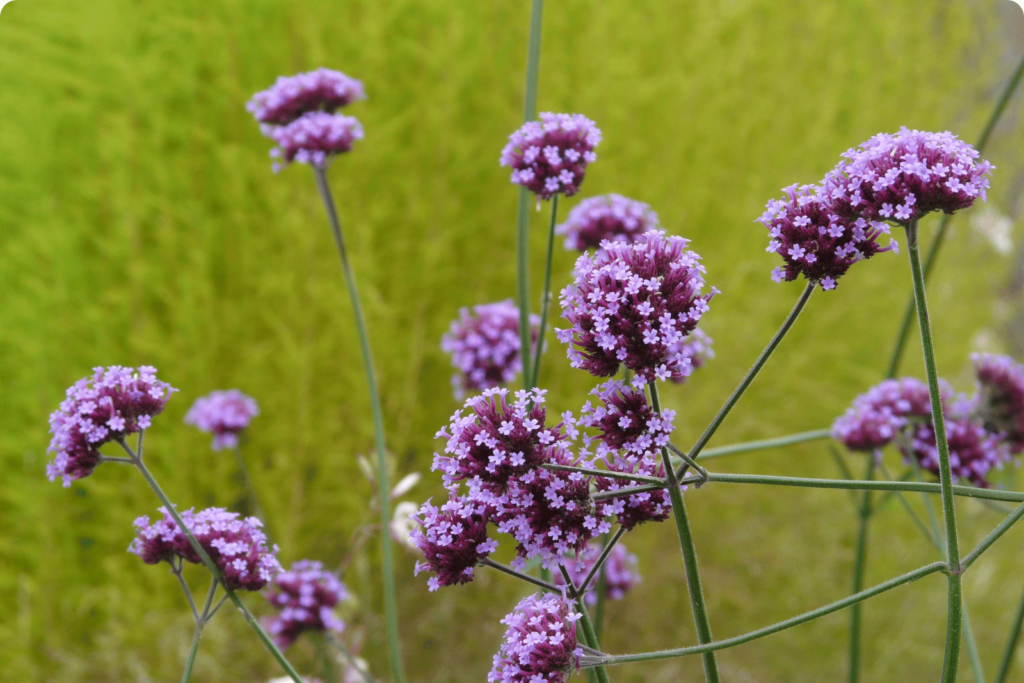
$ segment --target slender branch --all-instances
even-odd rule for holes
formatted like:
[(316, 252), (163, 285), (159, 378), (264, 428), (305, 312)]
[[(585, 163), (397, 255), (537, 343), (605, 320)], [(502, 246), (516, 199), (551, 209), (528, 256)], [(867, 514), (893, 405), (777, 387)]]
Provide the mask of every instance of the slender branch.
[(782, 325), (759, 356), (751, 368), (698, 440), (689, 453), (691, 458), (696, 459), (700, 456), (702, 450), (754, 379), (788, 332), (806, 305), (816, 286), (815, 282), (809, 282), (792, 310)]
[(201, 638), (205, 623), (197, 620), (193, 637), (181, 680), (181, 683), (188, 683), (191, 677)]
[[(944, 550), (938, 537), (934, 531), (937, 527), (937, 523), (933, 525), (933, 530), (929, 530), (918, 514), (913, 509), (903, 493), (899, 491), (886, 493), (886, 495), (895, 495), (922, 533), (944, 557)], [(893, 481), (883, 464), (880, 468), (887, 480)], [(881, 506), (881, 502), (875, 506), (876, 511)], [(922, 495), (928, 502), (927, 494), (922, 493)]]
[(108, 456), (100, 455), (100, 462), (105, 463), (113, 463), (130, 465), (134, 465), (134, 462), (129, 458), (113, 456)]
[[(859, 512), (859, 526), (856, 555), (853, 574), (853, 595), (863, 591), (863, 583), (866, 565), (867, 547), (867, 538), (871, 515), (871, 491), (864, 491)], [(861, 607), (858, 602), (851, 607), (849, 682), (855, 683), (859, 680), (860, 662)], [(865, 479), (869, 481), (873, 479), (876, 460), (875, 454), (869, 454)]]
[(554, 239), (559, 196), (556, 192), (551, 201), (551, 212), (544, 279), (544, 286), (542, 296), (541, 314), (538, 338), (536, 343), (535, 358), (533, 366), (533, 377), (532, 386), (539, 386), (539, 381), (541, 357), (544, 347), (544, 343), (551, 296), (551, 277)]
[(325, 169), (314, 165), (315, 180), (329, 220), (341, 261), (342, 270), (351, 302), (360, 345), (372, 411), (378, 470), (377, 475), (378, 497), (380, 501), (380, 528), (385, 531), (380, 534), (381, 566), (390, 663), (395, 683), (404, 683), (405, 678), (402, 661), (395, 589), (392, 542), (390, 534), (386, 533), (390, 520), (390, 502), (388, 498), (389, 485), (382, 409), (367, 329), (333, 198), (327, 181)]
[(595, 575), (600, 571), (614, 547), (626, 532), (625, 528), (620, 526), (613, 536), (605, 543), (601, 553), (581, 584), (581, 589), (585, 592), (593, 580)]
[(335, 647), (339, 651), (349, 664), (353, 668), (358, 672), (365, 683), (376, 683), (368, 671), (359, 663), (355, 657), (333, 633), (329, 631), (325, 631), (325, 640)]
[[(573, 592), (581, 618), (579, 622), (586, 644), (595, 651), (599, 652), (600, 647), (583, 598), (585, 587), (577, 590), (565, 566), (560, 564), (559, 569), (566, 584)], [(595, 671), (598, 683), (609, 683), (608, 675), (603, 665), (597, 663)]]
[(188, 602), (194, 618), (194, 621), (198, 624), (200, 619), (200, 615), (193, 597), (187, 584), (183, 579), (181, 566), (175, 566), (172, 562), (172, 572), (176, 577), (183, 590)]
[(221, 597), (209, 612), (207, 619), (208, 622), (219, 610), (223, 604), (229, 600), (229, 595), (226, 594)]
[[(671, 463), (668, 448), (662, 447), (661, 451), (663, 463), (666, 471), (668, 488), (685, 568), (689, 596), (699, 642), (703, 644), (712, 642), (713, 638), (699, 574), (699, 565), (692, 533), (688, 520), (684, 502), (680, 490), (680, 484)], [(721, 679), (715, 654), (710, 651), (702, 655), (705, 675), (707, 683), (719, 683)], [(657, 415), (662, 413), (657, 383), (653, 381), (648, 383), (652, 409)], [(705, 482), (708, 478), (706, 471), (703, 478)]]
[(965, 571), (1007, 531), (1014, 524), (1024, 515), (1024, 503), (1015, 509), (1010, 515), (991, 532), (965, 557), (961, 563), (961, 572)]
[(481, 564), (542, 588), (550, 592), (562, 594), (563, 588), (554, 584), (520, 572), (508, 566), (493, 561), (489, 559), (484, 559)]
[(963, 622), (964, 642), (967, 652), (973, 675), (976, 683), (985, 683), (986, 681), (981, 660), (967, 608), (966, 600), (964, 600), (962, 615)]
[(992, 683), (1005, 683), (1007, 676), (1014, 661), (1016, 649), (1024, 623), (1024, 595), (1022, 593), (1014, 619), (1012, 623), (1009, 635), (1000, 660), (999, 668), (995, 677)]
[(577, 472), (589, 475), (621, 480), (645, 482), (664, 486), (665, 481), (661, 478), (644, 475), (590, 468), (587, 468), (549, 463), (542, 465), (545, 469), (572, 472)]
[(262, 507), (260, 504), (248, 472), (248, 469), (242, 456), (240, 446), (236, 445), (232, 450), (234, 454), (239, 471), (242, 477), (252, 511), (252, 514), (258, 518), (266, 525), (268, 520)]
[(609, 666), (633, 662), (648, 661), (689, 656), (733, 647), (765, 637), (835, 612), (900, 586), (920, 579), (926, 576), (946, 569), (945, 562), (935, 562), (856, 594), (775, 624), (736, 637), (701, 645), (646, 653), (609, 656), (600, 663)]
[[(595, 638), (599, 643), (601, 639), (604, 610), (606, 601), (607, 579), (607, 573), (603, 571), (599, 571), (596, 588), (594, 623)], [(602, 552), (598, 559), (599, 561), (607, 558), (608, 554), (604, 553), (604, 548), (609, 546), (610, 536), (606, 533), (602, 535)], [(581, 584), (581, 590), (586, 592), (588, 584), (586, 580)], [(588, 571), (588, 578), (592, 575)], [(621, 536), (617, 531), (617, 535)]]
[(708, 448), (701, 451), (700, 458), (707, 459), (748, 452), (781, 447), (830, 437), (830, 429), (821, 429), (780, 437), (739, 443), (715, 448)]
[[(708, 476), (708, 471), (697, 463), (684, 452), (671, 443), (667, 444), (668, 449), (682, 460), (687, 467), (693, 467), (706, 481)], [(670, 465), (665, 467), (667, 470), (671, 469)], [(683, 473), (685, 473), (686, 467), (682, 467)], [(682, 475), (677, 475), (677, 479)]]

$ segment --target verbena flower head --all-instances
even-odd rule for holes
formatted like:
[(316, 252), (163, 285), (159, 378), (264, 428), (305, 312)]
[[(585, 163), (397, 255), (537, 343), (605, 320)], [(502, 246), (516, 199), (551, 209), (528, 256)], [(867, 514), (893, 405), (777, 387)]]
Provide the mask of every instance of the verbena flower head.
[(786, 196), (781, 200), (770, 200), (764, 213), (758, 220), (768, 229), (771, 240), (766, 251), (778, 253), (786, 264), (773, 270), (772, 279), (777, 282), (794, 280), (800, 275), (813, 282), (818, 282), (824, 290), (834, 289), (838, 280), (853, 264), (888, 250), (898, 251), (898, 244), (893, 240), (885, 249), (877, 243), (880, 236), (889, 233), (889, 226), (883, 222), (861, 218), (844, 219), (835, 213), (819, 186), (793, 185), (783, 189)]
[[(641, 492), (609, 499), (602, 503), (602, 513), (609, 516), (614, 515), (618, 524), (628, 531), (645, 522), (660, 522), (666, 520), (671, 512), (671, 504), (667, 489)], [(606, 456), (605, 465), (610, 471), (664, 478), (666, 474), (663, 463), (652, 458), (630, 459), (617, 453)], [(595, 477), (595, 488), (601, 492), (616, 491), (637, 486), (637, 482), (609, 477)], [(679, 490), (686, 490), (686, 486), (681, 486)]]
[(47, 468), (48, 479), (54, 482), (59, 476), (68, 487), (72, 481), (88, 476), (100, 462), (99, 448), (103, 445), (148, 428), (151, 424), (152, 418), (162, 412), (171, 394), (177, 390), (156, 378), (156, 369), (145, 365), (137, 369), (119, 366), (94, 368), (92, 376), (80, 380), (67, 390), (66, 398), (50, 416), (49, 420), (52, 437), (48, 450), (56, 454)]
[(500, 622), (508, 626), (501, 649), (494, 656), (492, 669), (487, 678), (488, 683), (565, 683), (579, 664), (579, 659), (583, 652), (578, 646), (575, 623), (581, 617), (563, 596), (552, 594), (527, 596)]
[[(979, 487), (989, 487), (986, 476), (993, 467), (1000, 468), (1010, 457), (1009, 448), (1001, 434), (994, 434), (986, 430), (981, 423), (963, 415), (948, 415), (946, 421), (946, 428), (952, 476)], [(933, 424), (928, 422), (912, 428), (908, 439), (900, 443), (900, 449), (907, 461), (916, 460), (921, 467), (939, 477), (939, 459)]]
[(843, 154), (845, 158), (825, 179), (825, 187), (830, 204), (838, 214), (848, 218), (863, 218), (870, 221), (886, 220), (906, 225), (933, 211), (942, 211), (948, 214), (970, 207), (979, 198), (985, 201), (992, 165), (980, 159), (978, 151), (949, 132), (931, 133), (904, 128), (894, 135), (880, 133), (858, 147)]
[(289, 648), (303, 632), (344, 631), (345, 624), (334, 614), (333, 608), (348, 597), (348, 590), (335, 574), (324, 569), (323, 564), (315, 561), (303, 560), (293, 564), (289, 570), (282, 571), (275, 576), (266, 594), (267, 600), (281, 612), (268, 621), (268, 630), (280, 647)]
[(634, 244), (605, 243), (595, 255), (584, 254), (576, 261), (576, 281), (561, 292), (562, 315), (571, 323), (571, 328), (556, 331), (560, 341), (569, 345), (568, 354), (572, 365), (600, 377), (615, 376), (621, 363), (636, 373), (635, 384), (687, 375), (691, 372), (690, 358), (680, 350), (679, 344), (693, 331), (717, 290), (702, 295), (704, 269), (696, 253), (685, 250), (689, 240), (652, 231), (641, 235)]
[[(585, 587), (585, 602), (589, 605), (595, 605), (597, 601), (597, 588), (602, 574), (604, 578), (605, 597), (614, 600), (621, 600), (629, 590), (641, 581), (640, 575), (635, 571), (638, 560), (635, 555), (629, 553), (621, 542), (613, 547), (600, 571), (594, 576), (589, 585)], [(602, 549), (599, 542), (591, 542), (587, 550), (581, 554), (578, 560), (566, 559), (565, 565), (575, 586), (580, 589), (599, 557)], [(554, 582), (558, 585), (564, 585), (564, 579), (560, 572), (553, 574)]]
[[(457, 398), (462, 399), (467, 392), (481, 391), (512, 381), (522, 369), (521, 342), (519, 331), (519, 310), (510, 299), (497, 303), (473, 306), (472, 313), (466, 307), (460, 310), (459, 319), (452, 322), (450, 331), (442, 337), (442, 350), (452, 355), (452, 365), (458, 370), (451, 379)], [(539, 316), (530, 315), (531, 340), (536, 344), (539, 331)]]
[(274, 85), (267, 89), (256, 93), (246, 105), (246, 109), (252, 113), (259, 123), (274, 125), (286, 125), (307, 112), (322, 110), (331, 113), (356, 101), (366, 98), (362, 82), (337, 71), (321, 68), (316, 70), (287, 77), (280, 75)]
[(508, 403), (508, 389), (488, 389), (478, 396), (468, 399), (463, 408), (454, 414), (448, 426), (438, 432), (437, 437), (446, 439), (445, 455), (436, 454), (432, 469), (442, 471), (445, 486), (454, 491), (460, 482), (474, 480), (499, 493), (504, 491), (512, 478), (523, 475), (551, 459), (550, 451), (566, 437), (561, 431), (561, 425), (549, 428), (545, 426), (544, 390), (516, 391), (516, 401)]
[(411, 531), (412, 541), (424, 555), (424, 561), (417, 562), (414, 572), (428, 571), (434, 574), (428, 581), (429, 590), (434, 591), (443, 586), (462, 584), (472, 581), (474, 568), (497, 549), (497, 542), (487, 537), (488, 510), (485, 506), (466, 498), (461, 498), (453, 495), (439, 509), (428, 501), (424, 503), (415, 519), (420, 526)]
[[(268, 134), (278, 146), (271, 150), (271, 157), (283, 159), (284, 164), (295, 162), (310, 164), (321, 168), (325, 167), (331, 157), (350, 150), (354, 142), (365, 137), (362, 125), (353, 117), (319, 111), (314, 111), (305, 114), (288, 124), (269, 130)], [(280, 170), (283, 164), (275, 162), (274, 171)]]
[(1024, 367), (1009, 357), (991, 354), (973, 354), (972, 359), (978, 385), (977, 397), (975, 401), (974, 412), (990, 431), (1004, 434), (1013, 452), (1018, 453), (1024, 451)]
[[(707, 362), (715, 357), (713, 346), (713, 339), (704, 332), (700, 327), (695, 327), (691, 334), (668, 350), (670, 354), (677, 353), (689, 359), (689, 365), (691, 372), (704, 366)], [(670, 380), (677, 384), (683, 383), (688, 379), (688, 375), (673, 375)]]
[[(894, 440), (902, 430), (913, 422), (930, 421), (931, 413), (929, 390), (927, 384), (916, 378), (887, 379), (855, 399), (851, 407), (833, 423), (832, 437), (842, 442), (852, 451), (872, 451), (883, 448)], [(943, 403), (948, 403), (953, 396), (953, 390), (944, 382), (939, 385)]]
[(657, 230), (661, 228), (657, 215), (648, 204), (630, 199), (616, 193), (589, 198), (583, 201), (570, 211), (566, 222), (556, 227), (556, 234), (565, 235), (565, 245), (567, 249), (582, 251), (600, 246), (603, 241), (608, 240), (615, 242), (631, 243), (640, 235), (650, 230)]
[[(223, 574), (227, 586), (234, 590), (243, 589), (253, 591), (262, 589), (281, 568), (276, 557), (277, 546), (269, 547), (259, 519), (252, 517), (243, 519), (236, 513), (219, 508), (209, 508), (196, 513), (190, 509), (181, 513), (182, 519), (195, 538)], [(151, 523), (146, 515), (135, 520), (137, 535), (128, 549), (150, 565), (180, 557), (195, 565), (202, 561), (165, 508), (159, 508), (164, 517)]]
[(579, 114), (540, 113), (540, 121), (528, 122), (509, 137), (509, 141), (501, 153), (500, 165), (512, 167), (511, 181), (532, 191), (541, 199), (549, 199), (558, 192), (571, 197), (577, 192), (584, 179), (587, 166), (598, 158), (593, 151), (601, 140), (601, 132), (592, 121)]
[(185, 422), (205, 432), (212, 433), (214, 437), (212, 446), (214, 450), (237, 447), (238, 443), (238, 436), (259, 413), (255, 400), (236, 389), (224, 391), (215, 391), (207, 396), (197, 399), (185, 416)]
[(646, 458), (656, 462), (660, 457), (660, 449), (668, 444), (670, 435), (674, 428), (673, 423), (675, 411), (663, 410), (661, 414), (656, 413), (650, 405), (643, 389), (634, 387), (617, 380), (612, 380), (600, 385), (590, 392), (599, 398), (601, 405), (594, 407), (589, 402), (583, 407), (578, 425), (598, 430), (598, 445), (596, 455), (602, 458), (620, 450), (625, 458), (633, 462)]

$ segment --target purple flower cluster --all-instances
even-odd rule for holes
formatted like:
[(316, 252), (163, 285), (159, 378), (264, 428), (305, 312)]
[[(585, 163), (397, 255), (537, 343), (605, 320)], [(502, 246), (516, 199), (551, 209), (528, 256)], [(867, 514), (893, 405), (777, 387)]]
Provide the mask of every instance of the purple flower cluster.
[(563, 193), (566, 197), (575, 195), (584, 179), (587, 166), (598, 158), (593, 151), (601, 140), (601, 132), (592, 121), (579, 114), (540, 113), (540, 120), (527, 123), (511, 135), (501, 155), (500, 165), (512, 167), (511, 181), (526, 188), (545, 200), (558, 193)]
[(306, 113), (321, 110), (331, 113), (356, 101), (366, 98), (362, 82), (337, 71), (321, 68), (289, 77), (280, 76), (272, 87), (255, 94), (245, 106), (261, 124), (286, 125)]
[(605, 240), (616, 242), (631, 243), (640, 235), (650, 230), (660, 230), (660, 225), (657, 215), (647, 204), (616, 194), (610, 194), (589, 198), (579, 203), (569, 214), (566, 222), (556, 228), (556, 234), (565, 235), (565, 248), (584, 252), (588, 249), (600, 247)]
[(821, 187), (793, 185), (784, 189), (786, 199), (769, 201), (765, 212), (758, 220), (768, 228), (771, 239), (766, 251), (778, 253), (784, 260), (786, 266), (776, 268), (771, 275), (775, 282), (791, 281), (802, 275), (807, 279), (821, 284), (822, 289), (829, 290), (834, 289), (838, 280), (855, 263), (888, 250), (898, 251), (897, 243), (893, 241), (884, 249), (876, 242), (881, 235), (889, 233), (889, 226), (883, 222), (869, 221), (859, 217), (845, 221), (836, 214), (825, 197)]
[[(189, 509), (181, 513), (183, 522), (223, 575), (227, 586), (234, 590), (240, 589), (254, 591), (262, 589), (281, 568), (276, 557), (277, 545), (268, 548), (266, 536), (261, 529), (263, 523), (255, 517), (241, 519), (238, 514), (219, 508), (209, 508), (196, 513)], [(163, 517), (151, 523), (146, 515), (134, 520), (137, 534), (128, 551), (137, 555), (147, 564), (156, 564), (162, 561), (170, 562), (177, 557), (194, 564), (200, 563), (201, 559), (166, 509), (160, 508)]]
[(54, 459), (47, 467), (48, 479), (54, 482), (59, 476), (66, 488), (73, 481), (90, 475), (101, 460), (99, 449), (102, 445), (148, 428), (151, 424), (152, 418), (162, 412), (170, 396), (176, 389), (157, 379), (155, 367), (143, 366), (137, 369), (119, 366), (94, 368), (92, 376), (80, 380), (67, 390), (65, 399), (49, 419), (52, 438), (48, 450), (55, 453)]
[(497, 542), (487, 537), (488, 510), (484, 505), (452, 495), (447, 503), (438, 508), (427, 501), (413, 518), (421, 528), (414, 527), (411, 532), (412, 543), (424, 554), (425, 561), (415, 563), (415, 575), (426, 570), (435, 574), (428, 581), (429, 590), (434, 591), (443, 586), (462, 584), (472, 581), (474, 568), (497, 549)]
[[(364, 131), (358, 120), (350, 116), (315, 111), (308, 113), (288, 124), (275, 128), (269, 132), (269, 136), (276, 142), (277, 146), (271, 150), (271, 157), (283, 159), (286, 164), (294, 161), (313, 165), (321, 168), (325, 167), (329, 158), (337, 154), (350, 151), (354, 142), (364, 137)], [(282, 164), (274, 163), (274, 171), (280, 170)]]
[[(989, 487), (986, 476), (993, 467), (1000, 468), (1010, 457), (1009, 448), (1003, 440), (1002, 435), (988, 432), (983, 425), (963, 415), (947, 415), (946, 430), (952, 476), (980, 487)], [(912, 427), (908, 438), (900, 443), (900, 450), (908, 461), (914, 459), (926, 470), (939, 477), (939, 458), (933, 424), (929, 421)]]
[(564, 597), (552, 594), (527, 596), (500, 622), (508, 626), (500, 651), (494, 655), (493, 667), (487, 678), (488, 683), (565, 683), (578, 667), (582, 649), (578, 647), (575, 623), (581, 617)]
[(990, 354), (976, 354), (971, 357), (977, 379), (977, 395), (973, 411), (983, 422), (989, 431), (1003, 433), (1008, 444), (1014, 454), (1024, 452), (1024, 367), (1009, 357)]
[[(585, 603), (593, 606), (597, 601), (597, 587), (603, 574), (605, 597), (614, 600), (621, 600), (629, 590), (642, 580), (635, 570), (638, 561), (635, 555), (628, 552), (622, 543), (618, 543), (612, 549), (602, 567), (585, 588)], [(578, 562), (567, 558), (566, 565), (574, 585), (578, 588), (582, 588), (582, 583), (593, 568), (602, 550), (600, 543), (592, 541), (587, 550), (581, 554)], [(560, 572), (553, 576), (556, 585), (564, 585), (564, 579)]]
[(860, 217), (871, 221), (886, 220), (906, 225), (933, 211), (942, 211), (948, 214), (969, 207), (978, 199), (985, 200), (992, 165), (980, 159), (978, 151), (949, 132), (934, 133), (911, 130), (904, 127), (896, 135), (880, 134), (843, 154), (844, 160), (825, 178), (825, 191), (835, 212), (849, 219)]
[[(888, 379), (856, 398), (846, 413), (837, 419), (832, 428), (832, 436), (854, 451), (874, 451), (888, 445), (913, 421), (928, 421), (931, 415), (929, 388), (926, 383), (914, 378)], [(945, 404), (952, 396), (952, 389), (944, 383), (940, 388)]]
[(315, 561), (304, 560), (295, 563), (289, 570), (278, 573), (274, 578), (265, 596), (270, 603), (280, 610), (279, 614), (269, 621), (268, 630), (280, 648), (289, 648), (303, 632), (344, 631), (345, 624), (334, 614), (333, 608), (348, 597), (348, 590), (335, 574), (324, 569), (323, 563)]
[[(450, 330), (442, 339), (442, 350), (452, 355), (452, 365), (459, 371), (451, 377), (456, 397), (462, 399), (467, 392), (480, 391), (509, 382), (522, 370), (521, 343), (519, 332), (519, 310), (510, 299), (498, 303), (475, 306), (471, 312), (465, 308), (461, 309), (459, 319), (452, 322)], [(539, 332), (539, 316), (530, 315), (531, 337), (535, 345)]]
[(203, 431), (214, 435), (212, 446), (214, 450), (237, 447), (238, 443), (238, 436), (259, 413), (255, 400), (236, 389), (224, 391), (215, 391), (207, 396), (197, 399), (185, 416), (185, 422)]
[[(669, 354), (678, 354), (688, 359), (691, 372), (700, 368), (705, 365), (707, 361), (713, 359), (715, 355), (713, 348), (713, 339), (704, 332), (700, 327), (696, 327), (690, 334), (669, 350)], [(673, 382), (679, 384), (683, 383), (688, 379), (688, 375), (675, 375), (669, 379)]]
[(636, 373), (635, 382), (640, 383), (686, 376), (691, 372), (691, 359), (678, 346), (695, 328), (716, 290), (702, 295), (704, 269), (696, 253), (685, 250), (689, 240), (652, 231), (642, 235), (632, 244), (607, 243), (596, 255), (583, 254), (576, 261), (576, 281), (561, 292), (562, 315), (572, 324), (570, 328), (556, 331), (560, 341), (569, 345), (568, 354), (573, 367), (581, 368), (598, 377), (615, 376), (621, 363)]

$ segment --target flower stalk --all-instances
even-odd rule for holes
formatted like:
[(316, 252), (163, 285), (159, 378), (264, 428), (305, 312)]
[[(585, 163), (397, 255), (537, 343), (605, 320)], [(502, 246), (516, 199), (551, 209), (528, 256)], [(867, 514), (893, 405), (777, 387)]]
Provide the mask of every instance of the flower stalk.
[[(862, 592), (866, 562), (868, 529), (872, 512), (871, 491), (864, 491), (859, 511), (859, 525), (856, 556), (853, 575), (853, 594)], [(851, 608), (850, 649), (850, 664), (849, 677), (850, 683), (857, 683), (859, 676), (861, 617), (860, 603), (855, 603)], [(865, 479), (869, 481), (873, 478), (876, 460), (875, 454), (868, 454), (868, 463)]]
[(551, 201), (551, 214), (548, 235), (544, 281), (544, 286), (542, 296), (541, 316), (533, 366), (533, 379), (530, 387), (538, 386), (539, 381), (541, 357), (543, 351), (546, 328), (551, 298), (551, 277), (554, 241), (559, 195), (555, 194)]

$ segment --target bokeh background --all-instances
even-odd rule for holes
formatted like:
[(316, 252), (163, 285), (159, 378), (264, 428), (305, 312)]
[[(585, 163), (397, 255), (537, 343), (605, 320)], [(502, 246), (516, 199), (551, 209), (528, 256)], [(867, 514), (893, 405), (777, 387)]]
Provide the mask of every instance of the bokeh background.
[[(271, 173), (267, 145), (242, 105), (279, 75), (327, 65), (364, 80), (370, 98), (350, 109), (366, 126), (366, 139), (330, 170), (370, 322), (396, 473), (428, 472), (437, 430), (456, 408), (439, 339), (460, 307), (514, 296), (515, 189), (496, 161), (506, 136), (521, 123), (529, 2), (476, 0), (20, 0), (4, 7), (0, 24), (0, 679), (12, 681), (177, 681), (192, 632), (190, 617), (172, 577), (126, 553), (135, 517), (155, 512), (156, 500), (135, 473), (110, 465), (68, 490), (46, 481), (47, 418), (69, 385), (98, 364), (152, 364), (180, 391), (147, 435), (147, 457), (166, 490), (181, 506), (240, 506), (244, 495), (229, 454), (210, 452), (209, 437), (181, 424), (191, 400), (216, 388), (239, 387), (262, 406), (244, 451), (283, 558), (341, 562), (372, 490), (356, 461), (373, 443), (355, 330), (334, 247), (307, 167)], [(601, 126), (605, 137), (579, 198), (613, 190), (651, 203), (667, 229), (690, 238), (722, 292), (701, 324), (715, 340), (718, 357), (684, 386), (664, 390), (683, 446), (698, 435), (788, 311), (803, 285), (773, 285), (765, 230), (753, 221), (783, 185), (818, 180), (843, 150), (880, 131), (909, 127), (950, 130), (973, 142), (1024, 46), (1024, 16), (1009, 0), (852, 0), (844, 2), (749, 0), (548, 0), (544, 20), (539, 109), (585, 113)], [(735, 636), (847, 594), (856, 526), (853, 500), (844, 492), (715, 485), (687, 494), (715, 634)], [(880, 380), (910, 286), (906, 253), (856, 266), (833, 293), (818, 295), (711, 445), (826, 427), (854, 396)], [(970, 389), (969, 352), (979, 349), (1024, 353), (1024, 260), (1018, 238), (1024, 138), (1020, 96), (1012, 101), (986, 155), (997, 165), (989, 203), (957, 217), (930, 291), (942, 374), (960, 389)], [(413, 556), (399, 552), (398, 585), (407, 668), (413, 681), (483, 681), (521, 585), (484, 571), (469, 586), (427, 594), (424, 577), (412, 578)], [(645, 580), (624, 602), (610, 605), (602, 647), (616, 654), (696, 642), (673, 528), (650, 524), (627, 537)], [(931, 681), (938, 675), (944, 636), (945, 582), (937, 575), (874, 599), (865, 606), (865, 680)], [(836, 680), (846, 671), (846, 612), (719, 654), (730, 682)], [(1024, 530), (1014, 530), (966, 575), (967, 598), (984, 661), (993, 671), (1022, 582)], [(227, 609), (206, 632), (193, 680), (204, 683), (263, 681), (280, 673), (241, 620)], [(872, 529), (868, 584), (937, 559), (898, 504), (889, 503)], [(374, 545), (343, 576), (358, 601), (349, 614), (374, 673), (386, 672)], [(826, 442), (713, 461), (720, 470), (837, 477)], [(578, 410), (595, 380), (571, 368), (552, 336), (541, 377), (553, 408)], [(617, 681), (698, 680), (699, 658), (620, 667)], [(961, 501), (962, 534), (971, 544), (1001, 519), (987, 507)], [(539, 292), (546, 212), (533, 216), (533, 293)], [(574, 255), (557, 250), (554, 281), (567, 284)], [(436, 477), (427, 476), (409, 497), (421, 501), (441, 491)], [(304, 644), (292, 650), (300, 667), (311, 667), (313, 650)], [(921, 375), (919, 348), (912, 342), (905, 370)], [(1024, 483), (1010, 470), (1000, 481), (1010, 487)], [(937, 220), (922, 227), (927, 242)]]

